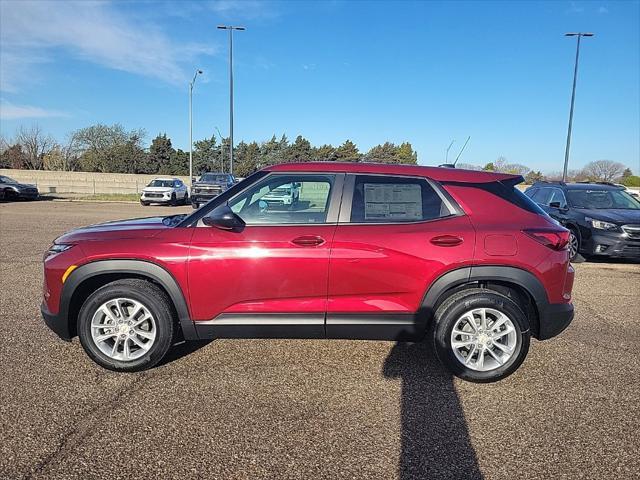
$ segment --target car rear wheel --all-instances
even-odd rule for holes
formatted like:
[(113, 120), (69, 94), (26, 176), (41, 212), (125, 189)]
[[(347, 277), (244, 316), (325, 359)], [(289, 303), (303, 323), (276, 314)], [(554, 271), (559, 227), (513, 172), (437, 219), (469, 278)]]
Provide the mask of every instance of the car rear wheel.
[(200, 207), (199, 203), (192, 203), (192, 208), (194, 209), (198, 209)]
[(451, 296), (437, 309), (432, 326), (432, 337), (438, 358), (453, 374), (468, 381), (484, 383), (497, 381), (510, 375), (522, 364), (528, 352), (530, 338), (528, 322), (523, 310), (512, 298), (494, 291), (479, 288), (461, 291)]
[(81, 308), (78, 319), (78, 333), (82, 346), (91, 359), (104, 368), (117, 371), (139, 371), (153, 367), (164, 358), (172, 343), (175, 324), (170, 303), (165, 293), (158, 287), (147, 281), (135, 279), (126, 279), (110, 283), (100, 288), (90, 295)]

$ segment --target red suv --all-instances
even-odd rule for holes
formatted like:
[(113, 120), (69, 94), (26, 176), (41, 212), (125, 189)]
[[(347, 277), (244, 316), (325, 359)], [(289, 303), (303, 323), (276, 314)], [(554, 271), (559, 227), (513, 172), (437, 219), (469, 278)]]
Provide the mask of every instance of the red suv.
[[(65, 340), (78, 335), (87, 354), (102, 367), (120, 371), (134, 371), (157, 365), (177, 339), (246, 338), (313, 338), (414, 341), (427, 338), (442, 362), (455, 376), (482, 383), (501, 379), (517, 369), (527, 354), (531, 336), (541, 340), (555, 336), (568, 326), (574, 315), (570, 297), (574, 278), (568, 251), (569, 233), (515, 187), (523, 178), (515, 175), (415, 166), (331, 162), (286, 164), (265, 168), (230, 188), (192, 214), (111, 222), (74, 230), (56, 239), (44, 258), (44, 302), (41, 309), (47, 325)], [(288, 203), (266, 201), (271, 194), (296, 185), (296, 201)]]

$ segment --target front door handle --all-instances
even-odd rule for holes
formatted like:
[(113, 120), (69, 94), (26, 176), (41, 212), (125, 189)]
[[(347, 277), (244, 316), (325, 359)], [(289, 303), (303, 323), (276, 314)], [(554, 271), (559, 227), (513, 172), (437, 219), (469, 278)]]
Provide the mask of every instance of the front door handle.
[(463, 239), (457, 236), (451, 235), (442, 235), (440, 236), (433, 237), (430, 241), (433, 245), (445, 247), (450, 247), (457, 246), (463, 243)]
[(291, 242), (296, 245), (306, 247), (319, 246), (325, 243), (325, 241), (322, 237), (311, 235), (304, 235), (306, 236), (301, 236), (294, 239)]

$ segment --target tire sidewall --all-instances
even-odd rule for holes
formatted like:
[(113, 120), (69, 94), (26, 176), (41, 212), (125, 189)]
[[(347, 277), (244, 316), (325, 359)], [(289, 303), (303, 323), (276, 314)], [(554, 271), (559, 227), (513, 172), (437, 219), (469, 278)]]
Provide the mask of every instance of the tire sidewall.
[[(162, 359), (171, 344), (173, 334), (172, 319), (169, 311), (159, 305), (158, 298), (140, 289), (130, 287), (106, 285), (95, 292), (85, 301), (78, 315), (78, 334), (82, 345), (86, 353), (97, 363), (107, 369), (119, 371), (139, 371), (152, 366)], [(155, 343), (147, 353), (140, 358), (129, 362), (118, 361), (107, 356), (95, 344), (91, 335), (91, 321), (97, 309), (106, 302), (116, 298), (130, 298), (143, 304), (151, 313), (154, 317), (157, 331)]]
[(571, 226), (570, 226), (566, 228), (570, 229), (569, 230), (571, 235), (575, 237), (577, 241), (577, 247), (575, 255), (570, 258), (570, 261), (575, 261), (575, 260), (580, 254), (581, 240), (579, 231), (575, 228)]
[[(493, 382), (506, 377), (512, 373), (522, 364), (528, 352), (530, 337), (528, 324), (525, 315), (517, 305), (507, 297), (496, 293), (489, 292), (474, 294), (464, 297), (460, 301), (452, 303), (439, 313), (433, 336), (435, 350), (439, 359), (457, 376), (466, 380), (477, 382)], [(516, 329), (516, 351), (508, 361), (497, 369), (486, 372), (477, 371), (466, 367), (457, 359), (451, 347), (451, 333), (458, 319), (465, 313), (476, 308), (491, 308), (502, 312), (510, 318)]]

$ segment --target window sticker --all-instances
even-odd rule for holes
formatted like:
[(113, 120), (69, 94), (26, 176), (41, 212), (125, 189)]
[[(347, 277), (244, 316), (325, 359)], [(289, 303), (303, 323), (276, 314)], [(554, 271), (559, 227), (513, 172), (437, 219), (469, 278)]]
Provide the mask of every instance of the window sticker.
[(404, 220), (413, 221), (422, 219), (422, 201), (421, 188), (419, 184), (394, 184), (364, 183), (364, 189), (365, 211), (365, 220)]

